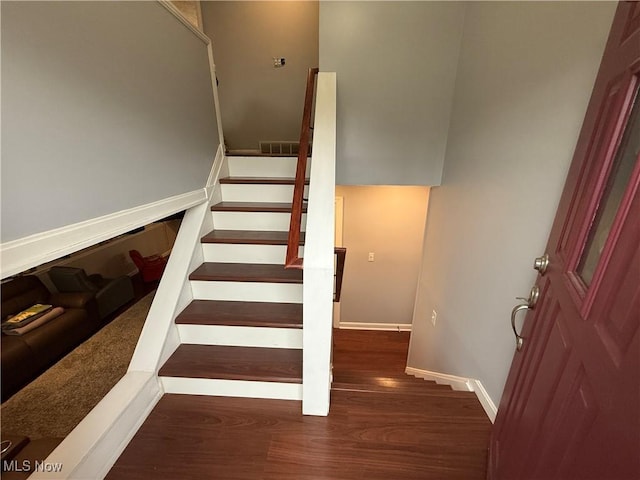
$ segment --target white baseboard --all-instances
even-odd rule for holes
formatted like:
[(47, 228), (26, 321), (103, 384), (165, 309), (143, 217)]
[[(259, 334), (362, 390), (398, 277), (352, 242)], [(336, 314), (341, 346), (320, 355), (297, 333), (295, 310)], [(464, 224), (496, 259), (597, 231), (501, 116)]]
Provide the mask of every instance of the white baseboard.
[(96, 244), (186, 209), (190, 208), (207, 200), (206, 189), (202, 188), (194, 191), (163, 199), (158, 201), (63, 227), (51, 230), (1, 244), (0, 253), (2, 260), (1, 277), (5, 278), (19, 273), (28, 269)]
[(104, 478), (163, 394), (157, 379), (151, 372), (128, 372), (98, 404), (45, 460), (46, 465), (63, 465), (60, 472), (37, 471), (28, 478), (37, 480), (50, 479), (73, 479)]
[(339, 322), (339, 329), (369, 330), (394, 331), (410, 332), (412, 328), (412, 324), (403, 324), (381, 323), (372, 323), (350, 322)]
[(419, 369), (411, 367), (406, 367), (405, 372), (406, 373), (422, 379), (434, 381), (438, 384), (448, 385), (451, 386), (453, 390), (474, 392), (474, 380), (468, 378), (451, 375)]
[(483, 386), (480, 380), (472, 380), (475, 384), (474, 390), (478, 399), (490, 420), (493, 424), (496, 418), (497, 412), (497, 408), (495, 404)]
[(219, 178), (221, 170), (223, 166), (224, 152), (223, 144), (219, 144), (207, 181), (205, 188), (210, 189), (215, 185)]
[(492, 423), (496, 420), (497, 408), (480, 381), (476, 379), (451, 375), (419, 369), (411, 367), (406, 367), (405, 372), (410, 375), (427, 380), (432, 380), (439, 384), (450, 385), (453, 390), (474, 392), (488, 417)]

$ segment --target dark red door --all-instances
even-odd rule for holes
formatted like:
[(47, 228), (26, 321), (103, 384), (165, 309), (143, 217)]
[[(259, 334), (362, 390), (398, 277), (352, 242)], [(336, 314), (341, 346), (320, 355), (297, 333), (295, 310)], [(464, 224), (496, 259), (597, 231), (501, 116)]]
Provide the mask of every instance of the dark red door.
[(489, 477), (494, 480), (587, 480), (640, 480), (640, 193), (640, 99), (638, 95), (640, 80), (640, 4), (635, 2), (619, 4), (547, 247), (550, 261), (545, 273), (538, 276), (539, 300), (533, 309), (528, 311), (521, 334), (524, 338), (522, 348), (515, 353), (491, 439)]

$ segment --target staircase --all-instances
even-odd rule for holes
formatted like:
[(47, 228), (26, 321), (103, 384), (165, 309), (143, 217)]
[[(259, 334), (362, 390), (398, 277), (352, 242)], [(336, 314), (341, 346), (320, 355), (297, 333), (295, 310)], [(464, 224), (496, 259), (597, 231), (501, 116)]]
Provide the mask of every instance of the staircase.
[(219, 179), (220, 200), (211, 207), (214, 229), (202, 237), (200, 245), (204, 262), (191, 273), (188, 280), (193, 299), (175, 319), (181, 344), (159, 370), (159, 378), (166, 393), (171, 393), (298, 400), (302, 400), (302, 270), (285, 270), (284, 263), (291, 207), (296, 161), (295, 157), (228, 157), (228, 176)]

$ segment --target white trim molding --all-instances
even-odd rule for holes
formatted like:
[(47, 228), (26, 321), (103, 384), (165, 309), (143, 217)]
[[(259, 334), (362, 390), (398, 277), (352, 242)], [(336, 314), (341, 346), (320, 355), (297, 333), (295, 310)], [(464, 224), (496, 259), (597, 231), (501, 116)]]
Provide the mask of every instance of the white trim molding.
[(449, 385), (453, 390), (462, 391), (474, 392), (485, 412), (492, 423), (494, 423), (497, 413), (497, 407), (479, 380), (465, 377), (461, 377), (442, 373), (424, 370), (406, 366), (405, 373), (426, 380), (434, 381), (438, 384)]
[(224, 148), (222, 142), (218, 146), (214, 160), (206, 183), (207, 195), (209, 197), (211, 196), (211, 192), (215, 185), (220, 175), (221, 170), (223, 166), (224, 154)]
[(481, 380), (472, 380), (475, 384), (474, 392), (475, 392), (478, 399), (490, 420), (494, 424), (497, 414), (497, 407), (480, 381)]
[(454, 390), (461, 391), (466, 391), (473, 392), (475, 384), (473, 380), (465, 377), (461, 377), (442, 373), (423, 370), (411, 367), (406, 367), (405, 372), (410, 375), (427, 380), (435, 381), (437, 384), (448, 385)]
[(158, 0), (157, 2), (175, 16), (177, 20), (181, 22), (185, 26), (197, 37), (204, 43), (208, 45), (211, 44), (211, 40), (200, 30), (193, 25), (191, 23), (182, 13), (178, 8), (173, 5), (170, 1), (166, 0)]
[(63, 465), (60, 472), (35, 471), (29, 478), (37, 480), (46, 479), (75, 479), (104, 478), (139, 428), (162, 396), (162, 391), (158, 380), (152, 373), (138, 372), (128, 372), (98, 404), (45, 460), (46, 465)]
[(340, 329), (363, 330), (393, 331), (404, 332), (410, 332), (412, 329), (412, 324), (408, 323), (408, 324), (379, 323), (350, 322), (340, 322), (339, 327)]
[(1, 275), (3, 279), (44, 263), (112, 238), (183, 210), (186, 210), (207, 200), (207, 193), (205, 187), (197, 190), (167, 198), (158, 201), (40, 233), (0, 244)]

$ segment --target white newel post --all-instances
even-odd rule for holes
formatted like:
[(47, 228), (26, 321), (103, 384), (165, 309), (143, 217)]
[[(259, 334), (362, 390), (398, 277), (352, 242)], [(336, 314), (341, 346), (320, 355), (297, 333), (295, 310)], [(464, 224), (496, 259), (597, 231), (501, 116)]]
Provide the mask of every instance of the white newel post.
[(333, 296), (335, 212), (334, 208), (335, 190), (336, 90), (336, 74), (332, 72), (320, 72), (317, 81), (311, 177), (307, 218), (304, 260), (303, 323), (303, 414), (324, 416), (328, 415), (330, 399)]

